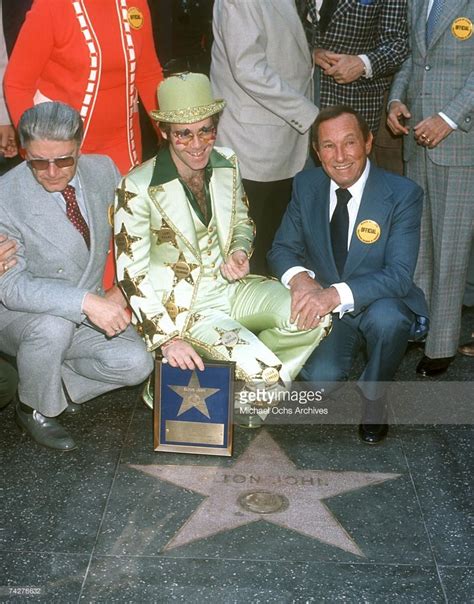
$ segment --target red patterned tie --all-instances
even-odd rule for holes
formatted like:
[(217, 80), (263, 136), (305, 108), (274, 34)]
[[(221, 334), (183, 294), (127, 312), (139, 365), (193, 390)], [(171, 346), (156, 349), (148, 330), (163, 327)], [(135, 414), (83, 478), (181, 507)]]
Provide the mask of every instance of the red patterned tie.
[(66, 212), (67, 216), (77, 230), (80, 232), (84, 239), (88, 249), (90, 249), (90, 233), (89, 228), (79, 208), (76, 197), (75, 189), (72, 185), (68, 185), (62, 193), (66, 201)]

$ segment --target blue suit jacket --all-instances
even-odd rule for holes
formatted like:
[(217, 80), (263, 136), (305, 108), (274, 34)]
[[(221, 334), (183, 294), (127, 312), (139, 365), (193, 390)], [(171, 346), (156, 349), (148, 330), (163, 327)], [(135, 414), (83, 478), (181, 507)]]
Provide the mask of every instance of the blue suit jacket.
[[(372, 165), (363, 194), (353, 233), (343, 274), (339, 275), (334, 261), (331, 244), (329, 218), (329, 201), (330, 179), (321, 168), (302, 171), (294, 179), (292, 198), (268, 255), (268, 261), (273, 272), (280, 278), (289, 268), (299, 265), (314, 271), (315, 277), (324, 288), (343, 280), (352, 290), (355, 305), (353, 313), (358, 314), (374, 301), (384, 298), (401, 298), (416, 315), (428, 316), (426, 303), (422, 291), (413, 284), (413, 277), (419, 246), (423, 191), (419, 186), (410, 180), (380, 169)], [(381, 232), (379, 239), (373, 243), (363, 243), (356, 235), (357, 225), (364, 220), (373, 220), (379, 225)]]

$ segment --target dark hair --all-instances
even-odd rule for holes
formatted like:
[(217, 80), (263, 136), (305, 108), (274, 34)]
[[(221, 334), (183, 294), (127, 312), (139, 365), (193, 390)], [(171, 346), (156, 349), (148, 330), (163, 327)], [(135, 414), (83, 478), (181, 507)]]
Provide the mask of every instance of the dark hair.
[[(159, 121), (158, 124), (159, 129), (161, 130), (169, 137), (171, 133), (171, 128), (172, 122), (165, 122)], [(210, 116), (212, 123), (213, 127), (217, 128), (220, 116), (220, 113), (217, 113)], [(160, 137), (159, 143), (159, 147), (163, 147), (168, 145), (168, 140)]]
[(319, 144), (319, 128), (322, 123), (339, 117), (345, 114), (353, 115), (356, 119), (360, 130), (365, 141), (369, 140), (370, 133), (370, 129), (365, 119), (355, 110), (351, 106), (341, 104), (341, 105), (330, 106), (325, 108), (320, 111), (313, 125), (313, 142), (315, 147), (318, 148)]

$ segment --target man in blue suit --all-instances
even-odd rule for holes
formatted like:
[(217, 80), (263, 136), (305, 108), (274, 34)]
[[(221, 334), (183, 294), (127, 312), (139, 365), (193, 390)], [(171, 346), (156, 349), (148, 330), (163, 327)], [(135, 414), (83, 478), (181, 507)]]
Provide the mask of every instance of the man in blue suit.
[(383, 440), (388, 431), (384, 395), (387, 381), (391, 381), (403, 357), (416, 316), (428, 316), (423, 292), (412, 283), (418, 253), (423, 192), (414, 182), (376, 167), (367, 159), (371, 149), (373, 137), (365, 120), (351, 108), (343, 105), (323, 109), (315, 120), (313, 145), (323, 167), (300, 172), (295, 178), (292, 198), (267, 258), (273, 271), (292, 292), (292, 319), (302, 329), (313, 328), (327, 313), (333, 313), (333, 330), (308, 360), (300, 375), (305, 380), (325, 384), (326, 389), (347, 378), (357, 351), (364, 346), (369, 360), (358, 380), (365, 404), (359, 435), (364, 442), (374, 444)]

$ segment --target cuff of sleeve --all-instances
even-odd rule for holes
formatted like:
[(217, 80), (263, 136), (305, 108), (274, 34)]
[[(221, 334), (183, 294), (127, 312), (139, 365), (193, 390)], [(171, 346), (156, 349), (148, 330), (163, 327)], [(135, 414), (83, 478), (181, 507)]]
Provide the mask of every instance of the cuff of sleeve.
[(456, 129), (458, 128), (457, 124), (450, 119), (447, 115), (442, 112), (439, 112), (438, 114), (452, 129)]
[(289, 289), (290, 288), (289, 283), (293, 277), (297, 274), (301, 272), (307, 272), (311, 278), (315, 278), (315, 273), (312, 271), (301, 266), (296, 266), (287, 270), (281, 277), (281, 281), (284, 286)]
[(357, 56), (363, 61), (365, 67), (365, 71), (363, 75), (363, 77), (368, 78), (372, 78), (373, 76), (372, 64), (368, 56), (364, 54), (361, 54)]
[(335, 283), (330, 286), (335, 288), (339, 295), (341, 303), (332, 311), (339, 314), (340, 319), (346, 313), (354, 310), (354, 300), (352, 292), (349, 286), (345, 283)]

